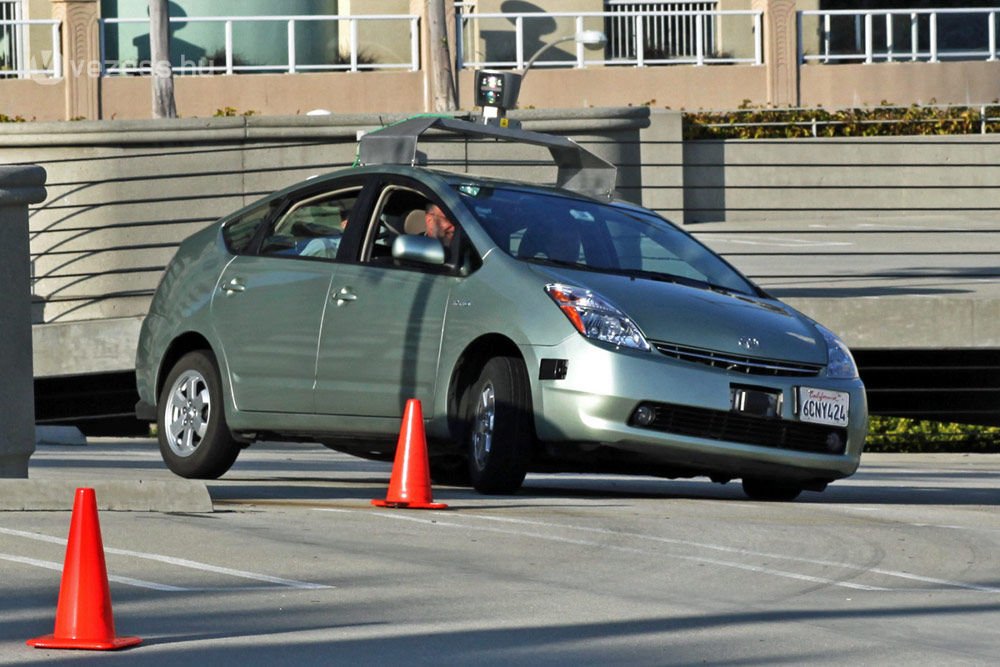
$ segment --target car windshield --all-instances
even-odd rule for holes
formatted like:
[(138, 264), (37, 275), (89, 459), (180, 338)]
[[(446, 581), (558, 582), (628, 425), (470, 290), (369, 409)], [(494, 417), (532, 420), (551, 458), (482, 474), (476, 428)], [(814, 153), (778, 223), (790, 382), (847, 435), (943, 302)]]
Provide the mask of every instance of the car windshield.
[(752, 284), (704, 246), (667, 221), (649, 212), (629, 206), (606, 204), (553, 194), (476, 184), (463, 184), (455, 186), (467, 207), (498, 246), (513, 257), (526, 261), (686, 284), (748, 294), (758, 294)]

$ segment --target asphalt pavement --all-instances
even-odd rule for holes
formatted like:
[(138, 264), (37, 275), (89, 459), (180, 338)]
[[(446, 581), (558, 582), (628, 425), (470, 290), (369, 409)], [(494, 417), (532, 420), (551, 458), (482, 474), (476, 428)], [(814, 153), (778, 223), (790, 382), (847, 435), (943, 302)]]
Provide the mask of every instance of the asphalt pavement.
[[(53, 631), (70, 511), (0, 511), (0, 664), (46, 664), (116, 660), (132, 665), (214, 664), (533, 665), (995, 664), (1000, 649), (1000, 455), (865, 455), (858, 475), (789, 504), (747, 501), (737, 484), (599, 475), (530, 475), (523, 490), (512, 496), (484, 496), (457, 487), (434, 487), (434, 499), (450, 504), (444, 511), (382, 510), (368, 500), (385, 496), (391, 464), (364, 461), (310, 445), (263, 444), (246, 450), (226, 477), (205, 483), (212, 511), (100, 511), (100, 522), (118, 634), (142, 636), (142, 645), (113, 654), (28, 648), (24, 641)], [(167, 472), (150, 440), (108, 440), (81, 447), (42, 446), (31, 459), (30, 478), (67, 487), (139, 482), (187, 493), (190, 485)]]

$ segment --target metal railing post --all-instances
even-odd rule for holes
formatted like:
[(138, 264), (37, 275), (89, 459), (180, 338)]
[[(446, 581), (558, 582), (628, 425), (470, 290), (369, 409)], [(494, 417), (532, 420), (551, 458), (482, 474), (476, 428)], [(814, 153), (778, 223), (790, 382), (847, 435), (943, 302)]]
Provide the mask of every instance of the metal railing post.
[(224, 24), (225, 48), (225, 57), (226, 61), (225, 66), (227, 75), (231, 75), (234, 73), (233, 64), (233, 24), (232, 20), (226, 20)]
[(518, 15), (515, 20), (515, 52), (516, 68), (523, 69), (525, 64), (524, 53), (523, 16)]
[[(419, 43), (419, 21), (418, 17), (411, 17), (410, 22), (411, 66), (410, 71), (414, 72), (419, 71), (420, 64)], [(456, 30), (456, 36), (457, 46), (456, 59), (458, 67), (455, 72), (461, 69), (462, 57), (462, 36), (460, 30)]]
[(358, 44), (358, 21), (354, 18), (349, 18), (349, 26), (351, 46), (350, 55), (350, 72), (358, 72), (358, 57), (359, 53)]
[(930, 18), (930, 62), (934, 63), (938, 62), (938, 45), (937, 40), (938, 36), (937, 29), (937, 12), (931, 12), (929, 16)]
[(894, 62), (894, 47), (893, 24), (893, 13), (887, 13), (885, 17), (886, 27), (886, 38), (887, 58), (888, 62)]
[(642, 21), (640, 15), (635, 15), (635, 25), (636, 53), (636, 67), (645, 67), (645, 43), (644, 26)]
[(910, 14), (911, 20), (911, 61), (915, 62), (918, 60), (919, 52), (918, 54), (919, 31), (918, 14), (914, 12)]
[(755, 65), (763, 65), (763, 42), (762, 19), (762, 12), (757, 12), (754, 16), (754, 22), (755, 42), (754, 46), (755, 52)]
[[(576, 68), (581, 69), (584, 67), (584, 44), (578, 40), (576, 43)], [(577, 16), (575, 22), (575, 29), (577, 35), (583, 32), (583, 16)]]
[(873, 14), (869, 13), (864, 13), (864, 29), (865, 59), (865, 63), (869, 64), (873, 63), (873, 32), (872, 28), (873, 24)]
[(996, 53), (997, 49), (996, 13), (991, 11), (988, 15), (989, 25), (988, 23), (989, 46), (989, 54), (988, 61), (996, 61), (997, 59)]
[(831, 15), (828, 13), (824, 15), (823, 42), (824, 56), (823, 63), (829, 63), (830, 52), (831, 48)]
[(700, 66), (704, 64), (705, 57), (704, 50), (704, 14), (695, 14), (696, 23), (695, 24), (695, 38), (696, 60), (696, 64)]
[(295, 19), (289, 19), (287, 25), (288, 66), (288, 72), (292, 74), (296, 73), (296, 50), (295, 27)]

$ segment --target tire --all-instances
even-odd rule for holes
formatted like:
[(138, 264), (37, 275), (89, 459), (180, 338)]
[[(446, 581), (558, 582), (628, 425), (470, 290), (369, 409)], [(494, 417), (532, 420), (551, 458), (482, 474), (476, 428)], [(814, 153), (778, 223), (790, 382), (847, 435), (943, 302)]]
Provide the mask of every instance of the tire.
[(226, 423), (219, 371), (211, 353), (199, 350), (184, 355), (172, 368), (163, 386), (157, 408), (158, 439), (162, 458), (170, 470), (179, 476), (192, 479), (215, 479), (224, 474), (236, 460), (241, 448), (233, 438)]
[(464, 401), (469, 428), (467, 437), (469, 477), (473, 487), (481, 493), (498, 494), (514, 493), (522, 485), (530, 460), (534, 442), (534, 434), (529, 382), (523, 362), (518, 358), (502, 356), (490, 359), (483, 367), (478, 378), (467, 391)]
[(743, 490), (751, 499), (761, 501), (792, 501), (800, 495), (803, 489), (800, 485), (792, 483), (766, 479), (752, 478), (743, 478), (742, 483)]

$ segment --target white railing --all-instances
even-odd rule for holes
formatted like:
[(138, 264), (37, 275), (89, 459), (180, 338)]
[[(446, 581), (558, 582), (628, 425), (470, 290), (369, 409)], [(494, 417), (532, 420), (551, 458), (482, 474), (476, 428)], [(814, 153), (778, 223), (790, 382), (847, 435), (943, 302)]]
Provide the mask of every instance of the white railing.
[[(203, 59), (197, 62), (183, 60), (172, 69), (177, 74), (232, 74), (244, 72), (279, 72), (294, 73), (316, 71), (349, 71), (390, 69), (418, 71), (420, 67), (419, 15), (387, 14), (343, 17), (334, 15), (242, 16), (170, 17), (171, 24), (215, 23), (222, 27), (224, 43), (224, 62), (219, 64)], [(287, 42), (287, 57), (284, 62), (250, 65), (237, 62), (233, 26), (239, 23), (284, 23)], [(405, 21), (408, 25), (410, 47), (408, 60), (400, 62), (367, 62), (359, 42), (359, 23)], [(297, 59), (298, 27), (313, 22), (335, 22), (340, 29), (346, 23), (348, 39), (347, 51), (341, 51), (336, 62), (318, 63), (300, 63)], [(107, 31), (113, 26), (124, 24), (149, 24), (149, 18), (108, 18), (100, 20), (100, 39), (102, 75), (129, 74), (148, 74), (152, 71), (150, 62), (131, 63), (107, 61)]]
[[(529, 40), (527, 29), (533, 25), (545, 27), (532, 32), (556, 40), (562, 35), (550, 35), (553, 22), (564, 21), (574, 26), (565, 30), (568, 35), (584, 30), (586, 25), (598, 22), (606, 26), (611, 22), (630, 27), (632, 36), (629, 43), (634, 45), (634, 53), (617, 56), (606, 49), (598, 55), (588, 55), (583, 44), (576, 44), (575, 56), (570, 59), (539, 59), (533, 66), (567, 66), (580, 68), (590, 65), (632, 65), (638, 67), (657, 65), (692, 64), (696, 65), (748, 63), (758, 65), (763, 64), (762, 12), (749, 10), (715, 11), (711, 10), (656, 11), (490, 13), (468, 12), (467, 2), (457, 7), (458, 64), (460, 68), (505, 67), (523, 69), (527, 61), (545, 45), (546, 39), (535, 37)], [(745, 17), (748, 32), (752, 31), (753, 56), (740, 57), (714, 52), (715, 22), (729, 17)], [(647, 25), (669, 25), (672, 20), (685, 24), (693, 31), (693, 40), (686, 52), (673, 55), (669, 52), (651, 51), (647, 32)], [(486, 32), (495, 43), (505, 42), (507, 48), (492, 49), (488, 43), (484, 52), (480, 51), (479, 41)], [(490, 57), (490, 51), (505, 51), (502, 57)]]
[[(605, 30), (608, 40), (608, 52), (611, 59), (634, 58), (638, 52), (640, 43), (633, 16), (641, 12), (649, 12), (642, 18), (644, 39), (642, 43), (644, 55), (661, 54), (674, 58), (696, 56), (697, 32), (700, 18), (698, 14), (683, 14), (677, 12), (708, 12), (717, 10), (718, 0), (705, 1), (685, 0), (666, 1), (656, 0), (605, 0), (605, 10), (611, 13), (605, 23)], [(716, 46), (716, 21), (708, 21), (704, 26), (703, 39), (706, 53), (714, 53)]]
[[(62, 77), (62, 59), (60, 35), (60, 22), (56, 20), (35, 20), (7, 19), (5, 15), (0, 21), (0, 78)], [(31, 49), (27, 37), (32, 26), (48, 27), (49, 49)]]
[[(984, 59), (994, 62), (997, 58), (997, 16), (1000, 12), (998, 8), (959, 8), (937, 9), (802, 11), (798, 13), (798, 31), (800, 50), (800, 62), (862, 62), (869, 64), (876, 62), (913, 61), (939, 62), (942, 58), (952, 60)], [(985, 39), (981, 45), (964, 44), (959, 48), (947, 44), (942, 48), (940, 23), (970, 19), (966, 27), (978, 27)], [(803, 52), (804, 37), (803, 24), (806, 17), (819, 17), (819, 54)]]

